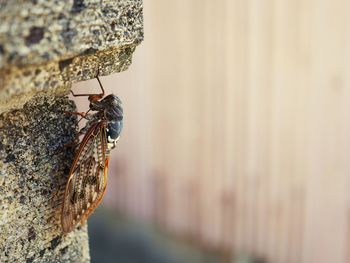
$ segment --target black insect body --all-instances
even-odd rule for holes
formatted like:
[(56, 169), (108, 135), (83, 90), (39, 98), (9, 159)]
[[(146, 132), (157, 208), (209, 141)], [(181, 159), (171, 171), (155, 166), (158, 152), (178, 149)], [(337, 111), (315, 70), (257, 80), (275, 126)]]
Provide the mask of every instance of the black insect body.
[[(104, 98), (104, 90), (98, 77), (97, 79), (102, 90), (101, 94), (73, 94), (73, 96), (88, 96), (90, 103), (90, 110), (85, 113), (72, 113), (80, 115), (88, 120), (86, 125), (78, 134), (85, 134), (75, 155), (73, 163), (71, 167), (62, 205), (61, 222), (62, 230), (65, 234), (71, 231), (79, 224), (83, 223), (100, 203), (106, 190), (108, 164), (110, 155), (110, 150), (115, 148), (116, 144), (119, 139), (123, 124), (123, 111), (120, 100), (117, 96), (110, 94)], [(91, 111), (97, 111), (93, 114), (87, 114)]]
[(113, 94), (110, 94), (100, 101), (90, 101), (90, 110), (98, 111), (94, 116), (94, 122), (101, 120), (107, 120), (106, 134), (108, 143), (109, 150), (115, 148), (115, 145), (119, 138), (123, 125), (123, 110), (121, 106), (121, 102), (119, 98)]

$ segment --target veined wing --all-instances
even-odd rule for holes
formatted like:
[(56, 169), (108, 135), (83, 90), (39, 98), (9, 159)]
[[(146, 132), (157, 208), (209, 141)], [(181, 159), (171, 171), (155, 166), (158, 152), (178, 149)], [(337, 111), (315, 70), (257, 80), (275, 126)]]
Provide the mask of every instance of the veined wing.
[(70, 172), (64, 196), (61, 217), (62, 232), (67, 233), (73, 230), (78, 223), (83, 223), (99, 204), (103, 196), (106, 189), (108, 164), (109, 158), (109, 150), (107, 146), (106, 129), (106, 122), (100, 121), (93, 125), (87, 132), (83, 139), (75, 157)]

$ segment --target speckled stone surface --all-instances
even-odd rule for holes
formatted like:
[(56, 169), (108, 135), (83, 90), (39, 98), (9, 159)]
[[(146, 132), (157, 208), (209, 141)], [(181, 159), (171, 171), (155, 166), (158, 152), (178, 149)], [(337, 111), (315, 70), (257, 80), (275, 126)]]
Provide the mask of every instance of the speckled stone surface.
[(91, 54), (82, 56), (77, 56), (67, 60), (48, 62), (41, 65), (29, 65), (25, 67), (19, 67), (13, 66), (9, 68), (0, 69), (0, 113), (8, 110), (22, 107), (24, 103), (34, 96), (38, 92), (43, 91), (49, 94), (68, 94), (72, 83), (93, 78), (97, 75), (108, 75), (112, 73), (126, 70), (131, 63), (131, 56), (136, 47), (127, 47), (123, 48), (111, 48)]
[(103, 50), (113, 47), (135, 46), (143, 40), (143, 33), (142, 0), (73, 0), (67, 1), (29, 0), (0, 0), (0, 67), (26, 65), (43, 63), (49, 61), (66, 59), (85, 54)]
[(76, 132), (76, 117), (68, 116), (61, 111), (71, 111), (75, 109), (73, 102), (64, 97), (57, 97), (38, 95), (24, 106), (23, 110), (16, 110), (0, 115), (0, 233), (0, 262), (89, 262), (88, 238), (85, 228), (77, 230), (67, 236), (61, 236), (59, 214), (62, 195), (69, 170), (73, 157), (73, 149), (62, 148), (63, 145), (72, 140)]
[(63, 145), (72, 140), (77, 132), (76, 117), (66, 115), (62, 112), (75, 110), (74, 104), (65, 97), (71, 88), (72, 83), (93, 78), (98, 74), (105, 75), (126, 70), (131, 63), (132, 55), (136, 47), (143, 39), (142, 0), (73, 0), (67, 1), (45, 0), (0, 0), (0, 262), (89, 262), (87, 227), (83, 226), (64, 237), (61, 233), (59, 218), (61, 201), (73, 156), (74, 149), (63, 148)]
[[(60, 92), (67, 93), (72, 82), (94, 78), (97, 74), (105, 75), (126, 70), (131, 63), (132, 55), (136, 47), (143, 39), (143, 9), (141, 0), (78, 0), (62, 1), (34, 0), (30, 1), (24, 0), (0, 0), (0, 112), (23, 106), (26, 100), (39, 91)], [(13, 99), (14, 94), (18, 99)]]

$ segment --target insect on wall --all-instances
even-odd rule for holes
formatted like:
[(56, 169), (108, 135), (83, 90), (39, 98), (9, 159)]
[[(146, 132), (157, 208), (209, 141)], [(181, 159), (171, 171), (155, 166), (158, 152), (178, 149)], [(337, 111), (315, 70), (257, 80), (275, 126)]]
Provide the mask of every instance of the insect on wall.
[[(61, 224), (63, 233), (69, 233), (79, 224), (83, 224), (100, 203), (106, 190), (108, 164), (110, 156), (110, 151), (115, 148), (120, 136), (123, 125), (123, 112), (121, 100), (115, 95), (111, 94), (105, 97), (104, 89), (99, 78), (97, 77), (102, 93), (98, 94), (76, 94), (72, 92), (72, 95), (76, 97), (81, 96), (87, 96), (90, 103), (88, 112), (67, 112), (70, 114), (81, 115), (82, 119), (86, 119), (86, 125), (79, 131), (77, 140), (78, 144), (67, 182), (62, 206), (61, 219)], [(84, 135), (80, 142), (79, 137)]]

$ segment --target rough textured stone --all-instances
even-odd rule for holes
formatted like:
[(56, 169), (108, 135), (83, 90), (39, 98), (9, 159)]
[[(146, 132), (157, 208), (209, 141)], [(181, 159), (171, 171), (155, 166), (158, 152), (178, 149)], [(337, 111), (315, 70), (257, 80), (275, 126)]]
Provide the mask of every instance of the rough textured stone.
[(94, 78), (97, 74), (105, 75), (126, 70), (131, 63), (132, 53), (143, 38), (142, 0), (74, 0), (69, 1), (41, 0), (0, 0), (0, 191), (0, 262), (89, 262), (87, 230), (86, 225), (65, 236), (61, 234), (59, 218), (62, 195), (74, 154), (74, 149), (63, 148), (77, 133), (76, 118), (62, 112), (75, 110), (74, 103), (68, 100), (67, 96), (73, 82)]
[(42, 91), (52, 94), (67, 94), (71, 88), (71, 83), (93, 78), (97, 75), (107, 75), (114, 72), (118, 72), (126, 70), (131, 63), (131, 56), (136, 47), (128, 47), (123, 48), (119, 47), (115, 48), (114, 47), (88, 55), (78, 56), (65, 60), (49, 62), (41, 65), (31, 65), (24, 67), (20, 67), (14, 66), (0, 70), (0, 113), (15, 108), (19, 108), (27, 101), (34, 96), (37, 92)]
[(40, 0), (33, 1), (21, 0), (0, 0), (0, 44), (1, 48), (0, 57), (0, 67), (26, 65), (43, 63), (49, 61), (66, 59), (87, 53), (93, 53), (113, 47), (135, 46), (143, 40), (142, 0), (107, 0), (103, 1), (89, 0), (54, 1)]
[(67, 236), (61, 236), (59, 213), (62, 195), (70, 166), (73, 158), (73, 149), (66, 149), (61, 147), (73, 139), (76, 131), (76, 117), (66, 115), (61, 112), (75, 110), (73, 102), (64, 97), (45, 96), (42, 94), (37, 96), (32, 100), (24, 105), (23, 110), (16, 110), (0, 115), (0, 233), (0, 262), (21, 262), (25, 259), (34, 262), (89, 262), (89, 255), (86, 228), (78, 230)]
[[(21, 106), (38, 91), (67, 92), (72, 82), (94, 78), (97, 74), (105, 75), (126, 70), (131, 63), (132, 54), (136, 47), (143, 39), (142, 0), (108, 0), (104, 1), (92, 0), (56, 1), (38, 0), (34, 1), (16, 0), (10, 1), (0, 0), (0, 112)], [(11, 101), (14, 94), (20, 98)], [(56, 90), (61, 87), (65, 87), (65, 90)]]

